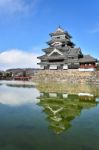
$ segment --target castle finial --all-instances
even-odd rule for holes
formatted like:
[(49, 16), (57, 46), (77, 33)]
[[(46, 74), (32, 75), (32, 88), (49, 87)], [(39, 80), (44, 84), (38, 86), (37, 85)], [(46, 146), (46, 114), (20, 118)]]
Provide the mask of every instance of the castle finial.
[(61, 28), (60, 23), (58, 27), (59, 28)]
[(57, 29), (57, 31), (63, 32), (65, 31), (61, 28), (60, 24)]

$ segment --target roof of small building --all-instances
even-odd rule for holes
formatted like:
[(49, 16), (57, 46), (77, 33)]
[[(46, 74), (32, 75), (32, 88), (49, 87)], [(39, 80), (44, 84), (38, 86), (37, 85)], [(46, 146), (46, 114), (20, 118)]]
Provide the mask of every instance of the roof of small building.
[(84, 55), (83, 58), (80, 58), (79, 61), (81, 63), (93, 62), (97, 62), (97, 59), (89, 55)]

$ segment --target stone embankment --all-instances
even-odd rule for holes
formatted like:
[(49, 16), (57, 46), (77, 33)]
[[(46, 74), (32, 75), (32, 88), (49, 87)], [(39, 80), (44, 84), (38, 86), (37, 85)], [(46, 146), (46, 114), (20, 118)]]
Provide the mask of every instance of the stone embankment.
[(79, 83), (86, 84), (84, 83), (93, 84), (99, 84), (99, 71), (91, 72), (81, 72), (77, 70), (41, 70), (37, 72), (36, 72), (33, 77), (33, 81), (37, 81), (40, 82), (44, 81), (51, 82), (60, 82)]

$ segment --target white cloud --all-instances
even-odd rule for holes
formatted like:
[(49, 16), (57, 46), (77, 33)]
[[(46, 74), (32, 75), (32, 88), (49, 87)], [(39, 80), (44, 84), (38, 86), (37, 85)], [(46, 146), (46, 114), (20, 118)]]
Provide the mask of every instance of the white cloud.
[(33, 12), (39, 0), (32, 0), (27, 2), (27, 0), (0, 0), (0, 14), (4, 14), (2, 15), (7, 14), (8, 16), (8, 14), (12, 15), (13, 14), (22, 13), (26, 13), (30, 11), (31, 9)]
[(15, 49), (10, 49), (12, 50), (7, 50), (1, 53), (0, 54), (0, 70), (4, 69), (13, 68), (26, 68), (30, 67), (31, 68), (35, 68), (39, 67), (37, 64), (37, 63), (39, 60), (37, 58), (38, 54), (35, 54), (31, 52), (26, 52), (21, 50)]
[[(25, 89), (21, 88), (21, 89), (16, 87), (14, 88), (3, 86), (1, 86), (0, 89), (0, 103), (7, 105), (14, 106), (18, 105), (16, 106), (18, 106), (26, 104), (32, 104), (33, 106), (33, 103), (37, 103), (39, 101), (36, 99), (39, 95), (39, 91), (37, 89), (33, 88), (29, 89), (31, 88), (23, 88)], [(34, 93), (36, 94), (33, 94)]]

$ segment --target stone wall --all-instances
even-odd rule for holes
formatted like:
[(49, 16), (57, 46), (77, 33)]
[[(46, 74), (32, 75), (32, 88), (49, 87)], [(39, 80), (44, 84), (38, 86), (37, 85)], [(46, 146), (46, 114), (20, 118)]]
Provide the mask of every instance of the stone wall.
[(99, 84), (99, 71), (91, 72), (81, 72), (77, 70), (41, 70), (37, 72), (36, 72), (33, 77), (33, 81), (38, 81), (43, 82), (41, 81), (56, 82), (62, 82), (77, 83), (86, 83)]

